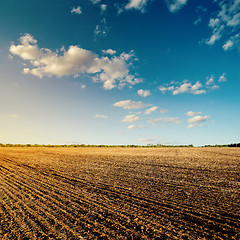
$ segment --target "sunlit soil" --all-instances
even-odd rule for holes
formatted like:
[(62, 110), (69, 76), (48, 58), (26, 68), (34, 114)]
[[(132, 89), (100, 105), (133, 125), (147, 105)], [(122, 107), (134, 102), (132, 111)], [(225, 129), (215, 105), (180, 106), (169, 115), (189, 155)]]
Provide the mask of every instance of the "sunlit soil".
[(0, 148), (0, 239), (136, 239), (240, 239), (240, 150), (236, 148)]

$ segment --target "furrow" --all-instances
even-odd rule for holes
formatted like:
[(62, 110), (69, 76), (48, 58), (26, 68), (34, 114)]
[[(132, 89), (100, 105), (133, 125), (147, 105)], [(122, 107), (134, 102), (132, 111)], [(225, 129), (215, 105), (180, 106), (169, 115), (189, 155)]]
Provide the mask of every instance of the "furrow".
[[(180, 161), (185, 152), (176, 150), (177, 166), (173, 161), (169, 163), (170, 167), (177, 176), (172, 175), (161, 182), (164, 186), (166, 190), (170, 189), (170, 199), (161, 196), (160, 191), (153, 196), (149, 196), (150, 193), (146, 187), (140, 187), (149, 182), (145, 175), (142, 159), (129, 175), (123, 187), (115, 184), (111, 185), (110, 180), (113, 175), (109, 176), (104, 175), (104, 180), (100, 179), (101, 175), (94, 176), (94, 169), (86, 172), (86, 179), (77, 177), (70, 174), (72, 167), (69, 170), (63, 166), (64, 172), (56, 170), (62, 168), (54, 165), (60, 160), (60, 155), (56, 155), (56, 161), (46, 167), (40, 164), (36, 168), (35, 164), (29, 165), (27, 161), (22, 162), (20, 158), (13, 160), (8, 157), (4, 162), (5, 167), (0, 168), (0, 173), (1, 177), (8, 176), (5, 180), (5, 185), (8, 192), (12, 198), (16, 197), (15, 202), (21, 201), (22, 197), (34, 196), (38, 202), (37, 206), (29, 206), (31, 210), (41, 214), (46, 218), (48, 222), (60, 221), (59, 216), (60, 215), (67, 219), (67, 226), (65, 221), (60, 225), (71, 230), (73, 235), (81, 232), (81, 229), (75, 227), (74, 220), (81, 215), (81, 221), (86, 226), (85, 230), (94, 234), (90, 237), (99, 236), (101, 231), (105, 237), (114, 235), (125, 231), (127, 236), (138, 237), (140, 232), (142, 237), (146, 236), (152, 238), (159, 235), (163, 238), (170, 237), (170, 239), (182, 239), (183, 236), (188, 239), (196, 239), (196, 237), (209, 238), (213, 236), (218, 236), (224, 239), (228, 238), (237, 239), (240, 227), (238, 207), (238, 201), (234, 200), (231, 204), (227, 204), (226, 200), (230, 194), (224, 192), (227, 186), (217, 181), (216, 174), (210, 176), (207, 172), (204, 176), (208, 178), (207, 182), (201, 177), (200, 173), (191, 168), (192, 164), (186, 165)], [(200, 191), (196, 196), (203, 196), (211, 192), (210, 198), (205, 198), (210, 200), (210, 205), (203, 205), (198, 209), (199, 202), (193, 202), (188, 204), (178, 190), (180, 187), (194, 189), (195, 192)], [(200, 175), (201, 189), (199, 183), (195, 184), (192, 182), (186, 186), (183, 181), (178, 181), (181, 177), (183, 171), (191, 171), (190, 176), (196, 174), (196, 181)], [(214, 196), (224, 196), (224, 201), (215, 206)], [(121, 181), (125, 181), (126, 171), (123, 176), (116, 172), (118, 177), (116, 182), (121, 185)], [(222, 168), (221, 174), (225, 174), (225, 179), (229, 179), (229, 184), (235, 175), (229, 175)], [(132, 184), (131, 180), (139, 183), (136, 189), (129, 190), (127, 186)], [(194, 158), (200, 159), (202, 155), (195, 151), (193, 154)], [(104, 159), (105, 155), (99, 157), (104, 167)], [(237, 190), (231, 194), (236, 200), (237, 194)], [(88, 224), (96, 228), (87, 230)], [(191, 157), (191, 150), (186, 150), (187, 154)], [(224, 209), (230, 213), (224, 217)], [(26, 211), (22, 202), (21, 202), (20, 207)], [(90, 166), (97, 166), (94, 161)], [(189, 198), (193, 201), (197, 197)], [(85, 214), (89, 221), (85, 221)], [(204, 164), (199, 166), (206, 167), (204, 160)], [(219, 188), (223, 191), (218, 194)], [(128, 165), (129, 170), (133, 165)], [(233, 188), (235, 185), (228, 185)], [(80, 208), (81, 213), (77, 212)], [(209, 169), (215, 171), (215, 164), (214, 169)], [(91, 181), (90, 176), (94, 179)], [(16, 190), (20, 190), (19, 194)], [(49, 216), (44, 212), (48, 212)], [(95, 159), (90, 158), (91, 161)]]
[[(74, 224), (78, 223), (81, 225), (82, 229), (86, 229), (87, 232), (91, 231), (93, 235), (95, 233), (97, 236), (107, 230), (105, 229), (107, 228), (98, 230), (100, 231), (96, 231), (88, 227), (93, 223), (90, 221), (85, 222), (81, 221), (81, 222), (77, 221), (78, 218), (84, 221), (84, 216), (89, 213), (86, 209), (80, 216), (73, 217), (70, 213), (69, 215), (68, 211), (76, 210), (80, 207), (73, 209), (68, 208), (61, 203), (60, 202), (52, 201), (53, 199), (48, 196), (43, 194), (42, 192), (31, 187), (22, 182), (15, 180), (14, 184), (6, 183), (10, 189), (18, 190), (21, 191), (21, 197), (27, 200), (30, 195), (38, 203), (32, 202), (29, 203), (31, 209), (35, 210), (40, 215), (44, 216), (44, 218), (51, 222), (55, 224), (55, 222), (64, 226), (67, 230), (72, 229), (76, 230), (78, 227)], [(41, 211), (42, 208), (46, 211)], [(64, 222), (60, 221), (64, 219)], [(59, 228), (60, 226), (56, 227)], [(78, 213), (79, 215), (79, 210)]]
[[(19, 238), (19, 234), (21, 239), (36, 239), (43, 236), (41, 233), (41, 229), (36, 225), (37, 224), (30, 219), (29, 219), (17, 202), (14, 202), (12, 198), (11, 200), (7, 194), (6, 194), (4, 190), (2, 190), (3, 195), (2, 200), (0, 203), (0, 207), (2, 212), (2, 217), (1, 224), (2, 232), (0, 235), (2, 240), (6, 237), (6, 239), (8, 239)], [(16, 235), (12, 235), (12, 230), (17, 228), (19, 232), (20, 233)]]
[[(175, 211), (178, 213), (183, 213), (183, 215), (187, 218), (188, 215), (193, 218), (198, 222), (199, 221), (201, 222), (202, 220), (218, 224), (228, 228), (232, 228), (234, 230), (235, 227), (239, 227), (239, 224), (231, 221), (231, 220), (226, 217), (218, 215), (213, 216), (209, 215), (211, 213), (207, 212), (205, 213), (201, 212), (197, 212), (190, 208), (186, 209), (182, 208), (182, 206), (180, 205), (169, 204), (169, 203), (164, 201), (164, 203), (155, 201), (155, 199), (147, 198), (139, 196), (135, 196), (130, 192), (121, 192), (121, 193), (111, 190), (106, 184), (104, 187), (94, 186), (91, 183), (91, 186), (96, 192), (101, 193), (101, 191), (104, 191), (109, 193), (118, 197), (122, 197), (120, 196), (123, 195), (122, 199), (126, 201), (130, 196), (131, 199), (135, 199), (136, 202), (141, 201), (146, 202), (146, 204), (150, 204), (157, 205), (169, 211), (169, 215), (171, 216), (173, 211)], [(54, 175), (60, 177), (62, 177), (67, 183), (71, 183), (72, 184), (75, 182), (83, 184), (87, 185), (81, 181), (77, 179), (73, 179), (73, 178), (69, 179), (65, 176), (60, 175), (55, 173)]]
[[(106, 211), (104, 211), (97, 214), (97, 215), (100, 215), (100, 217), (98, 216), (99, 220), (99, 222), (106, 221), (106, 223), (105, 224), (101, 224), (99, 225), (104, 225), (105, 227), (101, 227), (103, 228), (99, 230), (102, 234), (103, 233), (105, 229), (106, 232), (106, 224), (107, 225), (111, 226), (109, 227), (116, 225), (116, 216), (111, 219), (114, 219), (115, 217), (115, 223), (110, 219), (106, 216), (109, 215), (108, 211), (106, 215)], [(32, 191), (36, 191), (37, 190), (33, 188), (26, 185), (25, 183), (21, 182), (19, 182), (17, 187), (19, 188), (24, 187), (24, 191), (26, 192), (26, 188), (30, 188), (30, 192), (28, 193), (32, 194)], [(50, 199), (50, 197), (46, 195), (42, 195), (44, 194), (40, 191), (37, 191), (38, 197), (39, 199), (39, 197), (43, 198), (44, 197)], [(90, 211), (88, 210), (86, 211), (85, 209), (85, 213), (81, 218), (81, 220), (84, 220), (84, 217), (82, 217), (86, 214), (89, 214)], [(52, 206), (56, 203), (53, 203), (46, 200), (48, 199), (44, 199), (44, 201), (49, 202), (50, 206)], [(132, 228), (135, 229), (133, 228), (139, 229), (139, 226), (135, 224)], [(87, 222), (87, 226), (89, 226), (93, 223), (91, 222)], [(79, 205), (75, 207), (75, 210), (79, 209)], [(134, 231), (136, 236), (139, 235), (138, 232)], [(62, 211), (61, 214), (66, 214), (65, 209), (63, 213)], [(77, 202), (76, 200), (73, 200), (72, 203)], [(99, 207), (99, 203), (96, 203), (97, 207)], [(130, 231), (124, 227), (125, 229), (123, 230), (128, 231)], [(64, 207), (64, 205), (60, 203), (57, 203), (63, 205), (60, 207)], [(85, 207), (89, 208), (89, 204)], [(96, 223), (97, 218), (94, 217)], [(94, 232), (93, 228), (92, 230), (91, 228), (91, 232)], [(96, 215), (96, 213), (95, 211), (93, 215)], [(46, 205), (41, 207), (45, 207), (46, 209)], [(71, 205), (71, 209), (73, 206), (74, 205)], [(111, 231), (107, 231), (110, 233), (111, 233)], [(46, 190), (43, 191), (46, 193)], [(98, 231), (98, 235), (100, 234)], [(60, 194), (56, 195), (59, 196), (59, 195)], [(119, 226), (116, 227), (119, 228)], [(16, 179), (15, 182), (16, 184)], [(28, 196), (27, 194), (26, 197)], [(52, 202), (52, 197), (51, 200)], [(116, 230), (118, 229), (113, 229)], [(68, 210), (70, 210), (69, 208)], [(104, 214), (105, 216), (103, 216)], [(73, 197), (74, 199), (74, 196)], [(90, 203), (91, 205), (91, 202)], [(82, 221), (81, 222), (82, 224)]]
[(19, 208), (17, 209), (20, 209), (24, 212), (27, 217), (31, 219), (40, 227), (42, 232), (46, 233), (50, 233), (50, 236), (55, 236), (55, 238), (58, 234), (59, 229), (65, 229), (65, 234), (70, 238), (68, 239), (73, 239), (78, 238), (72, 230), (72, 229), (68, 227), (68, 226), (57, 219), (52, 215), (50, 213), (50, 209), (45, 205), (40, 205), (39, 202), (35, 203), (29, 203), (31, 202), (26, 203), (26, 200), (28, 196), (24, 191), (19, 188), (17, 188), (6, 182), (5, 181), (5, 185), (9, 187), (5, 190), (5, 191), (9, 198), (16, 203), (18, 203)]
[[(106, 207), (104, 208), (108, 211), (112, 211), (112, 209), (108, 207), (103, 206), (107, 204), (100, 205), (100, 202), (98, 201), (94, 201), (93, 199), (88, 199), (90, 200), (86, 203), (88, 204), (93, 204), (93, 201), (96, 208), (97, 209), (99, 209), (99, 204), (101, 208), (102, 207)], [(132, 226), (130, 225), (134, 225), (132, 227), (133, 229), (137, 229), (137, 230), (143, 226), (139, 225), (141, 226), (137, 225), (134, 221), (134, 224), (128, 224), (130, 223), (126, 224), (131, 226), (127, 226), (130, 227)], [(117, 215), (116, 213), (116, 209), (115, 212), (113, 214), (113, 220), (114, 218), (116, 222), (117, 220), (116, 216), (118, 215), (119, 209), (117, 209)], [(78, 200), (77, 200), (75, 195), (72, 196), (73, 200), (71, 201), (75, 202), (78, 202)], [(82, 199), (78, 199), (80, 200), (79, 203), (83, 204)], [(56, 196), (58, 197), (60, 193), (59, 191)], [(153, 232), (157, 231), (157, 229), (154, 229)], [(46, 193), (46, 189), (48, 188), (45, 188), (44, 192)], [(148, 232), (149, 231), (151, 230), (149, 226)], [(23, 184), (24, 183), (20, 183), (22, 187)], [(129, 219), (129, 217), (125, 217), (127, 218), (128, 221)], [(159, 229), (165, 228), (162, 226), (161, 226), (162, 228)], [(50, 194), (53, 195), (53, 192)], [(64, 187), (67, 188), (67, 187), (68, 186)], [(89, 207), (89, 206), (90, 205), (86, 206)], [(121, 221), (123, 220), (121, 219), (120, 219)], [(43, 184), (45, 183), (40, 183)], [(69, 193), (68, 196), (69, 198)], [(136, 215), (135, 218), (137, 217)], [(19, 174), (19, 171), (18, 172)], [(109, 215), (109, 212), (108, 213)]]

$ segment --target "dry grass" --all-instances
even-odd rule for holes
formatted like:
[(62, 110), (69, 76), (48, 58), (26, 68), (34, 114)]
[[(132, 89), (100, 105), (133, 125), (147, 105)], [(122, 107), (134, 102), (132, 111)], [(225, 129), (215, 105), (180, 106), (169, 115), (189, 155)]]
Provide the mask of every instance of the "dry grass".
[(64, 148), (0, 148), (0, 239), (110, 239), (240, 239), (240, 212), (239, 205), (240, 193), (239, 189), (240, 179), (240, 150), (235, 148), (90, 148), (68, 149)]

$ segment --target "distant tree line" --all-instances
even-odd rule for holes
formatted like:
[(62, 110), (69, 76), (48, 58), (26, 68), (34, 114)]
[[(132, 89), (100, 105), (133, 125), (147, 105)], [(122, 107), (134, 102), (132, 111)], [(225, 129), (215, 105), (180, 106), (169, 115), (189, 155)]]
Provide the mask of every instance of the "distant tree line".
[[(73, 148), (90, 147), (88, 148), (95, 147), (100, 147), (104, 148), (117, 147), (131, 148), (146, 147), (156, 148), (175, 147), (194, 147), (192, 144), (188, 145), (163, 145), (159, 144), (153, 145), (154, 144), (140, 145), (94, 145), (76, 144), (72, 144), (68, 145), (68, 144), (61, 145), (57, 145), (47, 144), (48, 145), (42, 144), (4, 144), (0, 143), (0, 147), (52, 147), (50, 148), (55, 147)], [(240, 143), (231, 143), (233, 144), (217, 145), (205, 145), (202, 147), (240, 147)]]
[(240, 143), (232, 143), (232, 144), (218, 145), (206, 145), (203, 147), (240, 147)]
[(72, 144), (68, 145), (66, 144), (62, 145), (42, 144), (4, 144), (0, 143), (0, 147), (60, 147), (71, 148), (92, 147), (109, 147), (120, 147), (129, 148), (148, 147), (160, 148), (163, 147), (194, 147), (192, 144), (188, 145), (163, 145), (159, 144), (155, 145), (151, 144), (143, 145), (94, 145), (76, 144)]
[(232, 143), (234, 144), (229, 144), (228, 147), (240, 147), (240, 143)]

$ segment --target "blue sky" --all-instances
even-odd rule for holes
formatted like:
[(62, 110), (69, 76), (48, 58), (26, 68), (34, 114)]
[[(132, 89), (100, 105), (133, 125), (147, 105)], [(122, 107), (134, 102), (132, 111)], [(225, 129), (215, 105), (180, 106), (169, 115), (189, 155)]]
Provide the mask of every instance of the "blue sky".
[(240, 112), (239, 104), (240, 70), (239, 66), (240, 50), (240, 0), (225, 1), (221, 0), (210, 1), (190, 0), (123, 0), (119, 1), (93, 0), (68, 0), (37, 1), (2, 0), (0, 4), (0, 134), (0, 142), (5, 143), (82, 144), (192, 144), (196, 146), (208, 144), (222, 144), (239, 142), (240, 130), (239, 124)]

